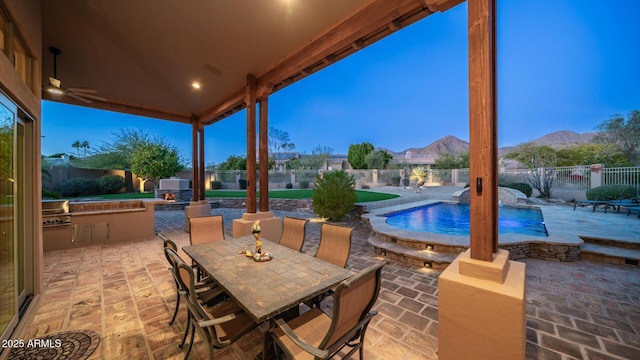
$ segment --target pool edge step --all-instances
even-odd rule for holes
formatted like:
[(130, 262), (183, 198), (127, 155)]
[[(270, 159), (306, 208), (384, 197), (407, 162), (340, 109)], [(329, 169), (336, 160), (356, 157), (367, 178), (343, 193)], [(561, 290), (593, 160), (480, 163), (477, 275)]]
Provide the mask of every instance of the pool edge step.
[(600, 262), (638, 267), (640, 263), (640, 250), (627, 249), (615, 246), (611, 246), (591, 243), (586, 243), (580, 246), (580, 259)]
[(386, 257), (413, 265), (437, 269), (445, 269), (460, 253), (440, 253), (422, 249), (409, 248), (398, 244), (378, 239), (374, 236), (370, 236), (367, 240), (377, 254), (386, 256)]

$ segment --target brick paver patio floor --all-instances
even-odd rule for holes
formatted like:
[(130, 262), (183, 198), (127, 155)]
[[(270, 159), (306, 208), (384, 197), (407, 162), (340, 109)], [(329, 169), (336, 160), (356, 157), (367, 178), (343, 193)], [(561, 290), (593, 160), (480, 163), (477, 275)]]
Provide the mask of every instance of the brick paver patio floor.
[[(37, 305), (37, 311), (25, 335), (25, 339), (65, 330), (90, 329), (101, 334), (101, 343), (90, 359), (180, 359), (185, 352), (177, 346), (183, 331), (187, 311), (183, 307), (174, 326), (167, 325), (175, 303), (175, 289), (158, 239), (104, 246), (90, 246), (64, 251), (48, 252), (44, 254), (45, 290)], [(527, 259), (526, 309), (527, 313), (527, 359), (640, 359), (640, 272), (637, 268), (582, 261), (566, 263)], [(382, 288), (376, 308), (379, 312), (366, 333), (365, 359), (436, 359), (438, 340), (438, 271), (392, 262), (383, 271)], [(228, 348), (216, 350), (216, 359), (249, 359), (261, 352), (264, 324)], [(188, 244), (188, 234), (183, 231), (184, 213), (180, 211), (156, 211), (156, 229), (166, 234), (181, 246)], [(354, 269), (360, 269), (375, 260), (375, 255), (366, 244), (367, 228), (354, 231), (352, 251), (349, 262)], [(309, 222), (303, 252), (314, 255), (319, 239), (320, 223)], [(224, 215), (226, 235), (231, 237), (231, 221), (244, 211), (237, 209), (214, 209), (212, 213)], [(208, 354), (197, 336), (198, 345), (190, 358), (203, 360)], [(314, 217), (314, 214), (273, 211), (278, 216)], [(324, 304), (325, 311), (331, 311), (330, 301)]]

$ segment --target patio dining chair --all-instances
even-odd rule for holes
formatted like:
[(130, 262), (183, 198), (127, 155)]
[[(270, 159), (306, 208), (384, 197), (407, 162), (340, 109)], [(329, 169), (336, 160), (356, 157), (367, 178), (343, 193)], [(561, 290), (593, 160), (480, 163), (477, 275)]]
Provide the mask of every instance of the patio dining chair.
[(189, 225), (190, 225), (189, 230), (190, 244), (193, 245), (216, 241), (224, 240), (225, 236), (224, 235), (223, 219), (222, 215), (210, 215), (212, 216), (194, 217), (188, 217)]
[(283, 230), (282, 235), (280, 239), (279, 244), (290, 248), (297, 251), (301, 251), (304, 243), (305, 238), (305, 234), (306, 224), (308, 223), (308, 219), (299, 219), (291, 217), (285, 217), (283, 223)]
[(372, 310), (379, 294), (382, 268), (389, 260), (384, 260), (363, 270), (340, 284), (334, 294), (334, 309), (331, 317), (318, 308), (314, 308), (286, 322), (282, 319), (277, 319), (275, 327), (269, 330), (268, 334), (271, 338), (276, 354), (279, 348), (289, 359), (326, 359), (331, 358), (347, 346), (351, 348), (345, 356), (339, 355), (343, 358), (348, 358), (357, 351), (361, 360), (363, 359), (363, 348), (366, 330), (370, 321), (377, 312)]
[[(169, 269), (175, 282), (176, 290), (176, 304), (174, 312), (169, 324), (172, 325), (176, 319), (180, 303), (180, 292), (186, 290), (181, 288), (175, 273), (178, 258), (182, 262), (184, 262), (178, 253), (176, 244), (161, 233), (156, 234), (163, 240), (165, 256), (170, 265)], [(218, 287), (214, 282), (207, 279), (208, 280), (196, 283), (195, 284), (197, 291), (198, 298), (202, 303), (211, 304), (223, 300), (226, 296), (222, 288)]]
[(349, 255), (351, 246), (352, 234), (352, 228), (329, 224), (322, 224), (319, 246), (315, 257), (331, 263), (340, 267), (347, 267), (347, 262)]
[[(225, 238), (224, 234), (223, 217), (222, 215), (210, 215), (212, 216), (194, 217), (188, 217), (189, 225), (189, 234), (190, 244), (194, 245), (224, 240)], [(191, 266), (197, 269), (197, 280), (200, 281), (203, 276), (203, 271), (193, 261)]]
[[(315, 257), (343, 268), (349, 267), (347, 262), (350, 252), (352, 237), (352, 228), (324, 223), (322, 226), (319, 246)], [(319, 307), (323, 299), (333, 293), (334, 289), (330, 290), (317, 296), (313, 299), (304, 303), (310, 307)]]
[(174, 253), (170, 254), (176, 262), (176, 277), (181, 287), (186, 290), (179, 293), (184, 299), (187, 306), (189, 315), (184, 337), (179, 347), (183, 346), (188, 332), (191, 331), (191, 335), (188, 348), (184, 357), (187, 359), (193, 346), (196, 331), (208, 343), (209, 359), (213, 359), (215, 349), (223, 348), (232, 344), (241, 337), (258, 326), (233, 300), (228, 299), (211, 307), (205, 308), (198, 300), (198, 295), (195, 284), (195, 275), (192, 268), (180, 260)]

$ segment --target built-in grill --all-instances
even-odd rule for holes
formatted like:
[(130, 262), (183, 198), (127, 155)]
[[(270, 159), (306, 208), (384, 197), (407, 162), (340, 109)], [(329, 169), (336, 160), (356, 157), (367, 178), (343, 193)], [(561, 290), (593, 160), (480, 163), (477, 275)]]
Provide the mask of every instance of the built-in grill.
[(67, 226), (71, 224), (71, 217), (69, 213), (69, 200), (43, 200), (42, 205), (42, 223), (43, 227)]

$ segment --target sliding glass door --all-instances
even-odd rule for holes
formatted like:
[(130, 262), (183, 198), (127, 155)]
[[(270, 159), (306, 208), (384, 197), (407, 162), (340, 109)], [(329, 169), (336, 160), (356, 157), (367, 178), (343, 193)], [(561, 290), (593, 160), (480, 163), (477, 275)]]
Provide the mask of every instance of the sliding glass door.
[(17, 303), (16, 240), (16, 231), (17, 227), (16, 218), (17, 209), (14, 196), (16, 192), (15, 161), (16, 107), (0, 93), (0, 333), (3, 339), (10, 333), (17, 322)]

